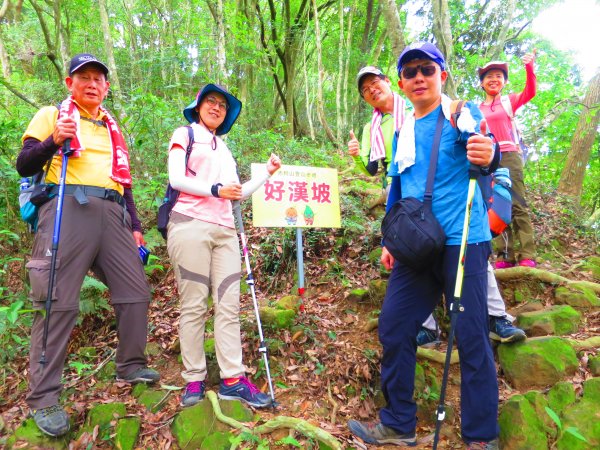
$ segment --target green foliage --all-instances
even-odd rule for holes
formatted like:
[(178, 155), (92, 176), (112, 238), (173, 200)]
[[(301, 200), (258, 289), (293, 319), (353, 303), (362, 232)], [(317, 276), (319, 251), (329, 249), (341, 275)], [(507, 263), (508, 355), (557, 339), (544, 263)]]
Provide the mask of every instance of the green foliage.
[[(559, 416), (550, 408), (546, 405), (545, 410), (548, 415), (561, 431), (563, 430), (562, 426), (562, 422)], [(581, 434), (576, 427), (570, 427), (564, 428), (564, 432), (572, 435), (576, 438), (582, 441), (588, 443), (587, 439), (583, 436)]]

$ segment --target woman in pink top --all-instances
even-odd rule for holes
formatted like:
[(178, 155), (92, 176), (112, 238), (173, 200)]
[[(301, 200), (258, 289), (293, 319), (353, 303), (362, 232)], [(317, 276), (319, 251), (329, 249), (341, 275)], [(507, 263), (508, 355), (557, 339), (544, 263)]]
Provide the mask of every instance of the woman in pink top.
[[(485, 101), (480, 104), (480, 109), (487, 120), (488, 127), (499, 142), (502, 156), (499, 166), (509, 168), (513, 189), (520, 197), (525, 198), (525, 189), (523, 173), (523, 162), (522, 153), (519, 143), (519, 137), (515, 135), (512, 118), (518, 109), (532, 99), (536, 93), (536, 77), (534, 71), (534, 52), (523, 56), (522, 61), (525, 66), (527, 78), (524, 90), (520, 93), (509, 93), (503, 103), (501, 93), (508, 80), (508, 64), (504, 62), (493, 61), (478, 69), (481, 85), (486, 95)], [(496, 264), (497, 269), (513, 267), (517, 261), (520, 266), (535, 267), (535, 247), (533, 229), (527, 207), (518, 201), (514, 201), (512, 209), (512, 223), (502, 235), (498, 237), (497, 245), (500, 250)], [(520, 242), (520, 248), (517, 256), (514, 247), (514, 237)]]
[(207, 371), (204, 348), (205, 323), (208, 312), (208, 298), (212, 297), (215, 311), (214, 319), (215, 350), (220, 372), (221, 382), (218, 394), (220, 398), (241, 400), (257, 408), (271, 405), (271, 397), (260, 392), (246, 377), (242, 357), (239, 314), (239, 303), (241, 268), (241, 256), (232, 211), (232, 201), (247, 198), (263, 184), (281, 165), (279, 158), (272, 154), (263, 173), (241, 186), (237, 173), (236, 163), (229, 149), (219, 136), (228, 133), (241, 111), (241, 102), (220, 85), (208, 84), (201, 89), (193, 102), (184, 109), (184, 115), (191, 124), (194, 141), (186, 168), (186, 149), (189, 141), (187, 127), (181, 127), (174, 132), (169, 147), (169, 183), (181, 193), (173, 208), (167, 229), (167, 249), (175, 272), (181, 304), (179, 329), (182, 359), (185, 369), (181, 374), (187, 384), (181, 400), (183, 407), (194, 405), (204, 398)]

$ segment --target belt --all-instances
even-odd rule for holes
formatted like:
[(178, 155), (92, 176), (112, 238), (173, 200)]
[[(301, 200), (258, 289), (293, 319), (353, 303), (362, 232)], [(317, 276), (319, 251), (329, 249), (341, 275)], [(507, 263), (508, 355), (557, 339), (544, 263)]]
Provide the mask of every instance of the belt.
[[(95, 186), (69, 184), (64, 186), (64, 193), (67, 195), (73, 195), (80, 204), (84, 204), (89, 203), (86, 197), (88, 196), (95, 197), (115, 202), (116, 203), (125, 208), (126, 204), (125, 200), (121, 194), (117, 190), (103, 188)], [(59, 190), (59, 185), (54, 185), (51, 190), (51, 194), (57, 195)]]

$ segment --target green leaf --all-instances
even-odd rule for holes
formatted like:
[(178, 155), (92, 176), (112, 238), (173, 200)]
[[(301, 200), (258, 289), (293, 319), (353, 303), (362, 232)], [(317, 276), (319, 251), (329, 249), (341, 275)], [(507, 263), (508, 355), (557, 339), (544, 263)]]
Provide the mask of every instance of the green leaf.
[(558, 415), (550, 408), (546, 406), (545, 409), (547, 413), (550, 417), (556, 424), (558, 427), (558, 428), (562, 430), (562, 424), (560, 419)]
[(572, 427), (568, 427), (565, 429), (565, 433), (569, 433), (578, 439), (584, 442), (588, 443), (587, 439), (582, 435), (581, 435), (576, 427), (574, 427), (570, 426)]
[(276, 442), (277, 445), (290, 445), (297, 448), (302, 448), (302, 446), (296, 439), (291, 436), (287, 436), (283, 438)]

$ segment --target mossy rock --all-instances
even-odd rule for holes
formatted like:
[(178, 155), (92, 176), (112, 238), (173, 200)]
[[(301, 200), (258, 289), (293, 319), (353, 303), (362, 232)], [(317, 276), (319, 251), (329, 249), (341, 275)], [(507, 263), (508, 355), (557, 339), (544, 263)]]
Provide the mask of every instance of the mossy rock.
[(158, 412), (165, 406), (163, 401), (166, 394), (163, 390), (148, 389), (141, 394), (138, 399), (138, 402), (146, 407), (150, 411), (154, 413)]
[(297, 314), (302, 303), (302, 297), (295, 295), (287, 295), (277, 300), (273, 306), (279, 309), (287, 309), (292, 310)]
[(101, 427), (107, 426), (113, 421), (125, 417), (128, 412), (124, 403), (115, 402), (115, 403), (98, 404), (93, 406), (88, 413), (86, 421), (86, 426), (89, 426), (91, 430), (97, 425)]
[(206, 338), (204, 341), (204, 350), (206, 358), (216, 358), (215, 342), (215, 338)]
[(379, 246), (372, 250), (368, 255), (368, 261), (375, 266), (378, 267), (381, 263), (382, 247)]
[(548, 403), (549, 408), (559, 415), (562, 413), (565, 407), (575, 402), (576, 396), (572, 383), (564, 381), (555, 384), (549, 391), (547, 395)]
[(500, 447), (504, 450), (548, 450), (548, 440), (545, 431), (545, 427), (534, 407), (528, 399), (523, 395), (515, 395), (508, 400), (501, 409), (499, 417), (500, 433)]
[(362, 288), (357, 288), (352, 290), (351, 290), (349, 294), (346, 299), (347, 301), (352, 302), (362, 302), (368, 299), (369, 290)]
[(206, 437), (202, 443), (200, 450), (229, 450), (231, 447), (230, 437), (233, 436), (228, 432), (224, 432), (220, 431), (211, 434)]
[[(28, 418), (21, 423), (21, 425), (16, 428), (14, 432), (7, 440), (4, 448), (9, 450), (15, 448), (21, 449), (26, 448), (36, 448), (52, 450), (62, 450), (68, 448), (71, 437), (71, 433), (67, 433), (66, 435), (59, 438), (52, 438), (41, 431), (37, 426), (32, 418)], [(25, 443), (27, 443), (27, 447), (24, 447)]]
[(542, 424), (547, 435), (554, 437), (556, 437), (557, 430), (556, 429), (556, 425), (549, 415), (547, 414), (546, 407), (548, 407), (548, 401), (546, 397), (539, 391), (533, 390), (534, 391), (529, 391), (524, 394), (525, 398), (530, 402)]
[(575, 351), (567, 341), (557, 337), (547, 337), (545, 338), (531, 338), (521, 342), (510, 345), (502, 345), (498, 347), (498, 354), (500, 365), (509, 382), (518, 389), (522, 389), (530, 387), (545, 387), (556, 383), (576, 373), (579, 363)]
[(591, 271), (592, 275), (595, 280), (600, 281), (600, 256), (590, 256), (585, 262), (584, 267), (589, 270)]
[(119, 420), (116, 427), (114, 440), (115, 448), (119, 450), (133, 450), (137, 441), (141, 425), (141, 419), (138, 417), (132, 417), (128, 418), (124, 418)]
[(222, 412), (224, 415), (232, 418), (240, 422), (247, 422), (256, 421), (260, 418), (258, 415), (254, 415), (254, 413), (240, 401), (236, 400), (219, 400), (219, 404)]
[(178, 444), (179, 448), (192, 450), (201, 448), (203, 442), (207, 436), (213, 432), (216, 421), (212, 408), (209, 401), (205, 399), (195, 405), (184, 409), (177, 414), (171, 426), (171, 430)]
[(157, 342), (148, 342), (145, 349), (145, 354), (148, 356), (153, 357), (161, 355), (164, 351), (160, 344)]
[(600, 377), (593, 378), (586, 380), (583, 384), (583, 394), (582, 398), (587, 401), (596, 402), (597, 405), (600, 405)]
[[(599, 416), (598, 401), (585, 400), (585, 385), (584, 387), (584, 397), (577, 402), (567, 407), (561, 417), (562, 427), (562, 432), (556, 443), (557, 450), (588, 450), (600, 448), (600, 423)], [(586, 442), (582, 441), (567, 430), (574, 429), (588, 441)]]
[(78, 355), (83, 357), (85, 358), (89, 358), (91, 359), (96, 357), (97, 355), (97, 349), (94, 347), (80, 347), (78, 351), (77, 352)]
[(262, 307), (260, 310), (260, 316), (262, 321), (264, 325), (269, 326), (276, 329), (289, 329), (294, 325), (296, 314), (293, 310), (285, 309), (279, 309), (271, 307)]
[(369, 298), (374, 304), (381, 305), (385, 297), (387, 286), (387, 281), (379, 279), (380, 280), (371, 280), (369, 284)]
[(98, 380), (107, 381), (114, 381), (116, 374), (116, 363), (111, 360), (106, 363), (98, 372), (96, 372), (95, 376)]
[(138, 398), (145, 392), (149, 389), (149, 386), (145, 383), (137, 383), (132, 387), (131, 394), (134, 398)]
[(589, 358), (588, 363), (588, 367), (593, 376), (596, 377), (600, 376), (600, 355), (596, 355)]
[(569, 305), (577, 309), (586, 311), (589, 310), (595, 310), (600, 309), (600, 298), (592, 290), (581, 287), (574, 289), (562, 286), (556, 288), (554, 295), (556, 304)]
[(517, 323), (519, 327), (526, 331), (529, 336), (562, 335), (570, 334), (578, 330), (581, 320), (581, 314), (569, 305), (556, 305), (544, 310), (519, 314), (517, 319)]

